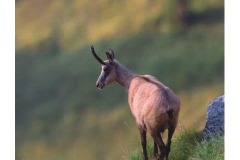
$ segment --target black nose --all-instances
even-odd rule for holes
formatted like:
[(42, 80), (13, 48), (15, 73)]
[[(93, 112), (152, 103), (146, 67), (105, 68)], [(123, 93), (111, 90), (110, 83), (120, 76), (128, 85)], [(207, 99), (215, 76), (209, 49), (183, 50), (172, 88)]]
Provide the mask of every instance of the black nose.
[(96, 87), (99, 87), (99, 84), (97, 82)]

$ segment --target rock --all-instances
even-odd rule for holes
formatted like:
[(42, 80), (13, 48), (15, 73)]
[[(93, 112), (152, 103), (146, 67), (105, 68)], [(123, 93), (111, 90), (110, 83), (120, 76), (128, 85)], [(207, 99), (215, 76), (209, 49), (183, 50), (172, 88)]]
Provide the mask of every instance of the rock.
[(224, 133), (224, 95), (223, 95), (219, 97), (210, 102), (210, 103), (207, 109), (206, 123), (204, 128), (202, 132), (203, 137), (208, 137), (209, 134), (218, 134), (223, 135)]

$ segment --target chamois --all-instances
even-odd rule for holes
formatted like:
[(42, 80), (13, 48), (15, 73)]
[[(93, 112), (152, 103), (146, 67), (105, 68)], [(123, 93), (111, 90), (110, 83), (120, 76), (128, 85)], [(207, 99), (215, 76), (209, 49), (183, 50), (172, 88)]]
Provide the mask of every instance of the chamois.
[[(146, 147), (146, 135), (147, 131), (149, 132), (154, 141), (154, 151), (153, 156), (159, 160), (163, 160), (167, 159), (170, 151), (171, 141), (173, 134), (177, 125), (180, 108), (180, 101), (173, 91), (166, 86), (160, 82), (154, 77), (149, 75), (138, 75), (134, 73), (130, 70), (114, 59), (114, 53), (112, 49), (109, 49), (109, 52), (106, 52), (107, 60), (104, 61), (96, 55), (93, 45), (90, 49), (94, 56), (102, 66), (102, 70), (100, 75), (96, 83), (97, 89), (103, 89), (115, 81), (121, 85), (127, 91), (128, 95), (128, 102), (132, 113), (136, 120), (137, 126), (140, 132), (142, 149), (145, 160), (148, 160), (148, 157)], [(160, 133), (163, 133), (165, 129), (168, 129), (168, 138), (165, 146)], [(160, 154), (158, 154), (158, 147), (160, 151)]]

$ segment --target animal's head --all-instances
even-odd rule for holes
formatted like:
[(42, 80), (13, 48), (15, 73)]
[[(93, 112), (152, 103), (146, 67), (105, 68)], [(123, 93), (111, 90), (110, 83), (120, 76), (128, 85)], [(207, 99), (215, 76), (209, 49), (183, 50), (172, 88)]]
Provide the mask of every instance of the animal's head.
[(98, 89), (102, 89), (106, 87), (116, 80), (116, 61), (114, 59), (114, 53), (112, 49), (109, 49), (109, 52), (106, 52), (107, 58), (108, 59), (104, 61), (100, 58), (96, 54), (93, 46), (92, 45), (90, 49), (95, 58), (96, 58), (101, 65), (102, 69), (99, 77), (96, 83), (96, 85)]

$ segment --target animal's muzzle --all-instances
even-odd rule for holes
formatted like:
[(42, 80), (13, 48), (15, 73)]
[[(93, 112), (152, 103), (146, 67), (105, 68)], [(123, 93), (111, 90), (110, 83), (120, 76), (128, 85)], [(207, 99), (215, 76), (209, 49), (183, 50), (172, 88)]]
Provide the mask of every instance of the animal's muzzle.
[(102, 89), (104, 89), (102, 88), (106, 85), (105, 84), (101, 84), (97, 82), (96, 85), (97, 88), (101, 90)]

